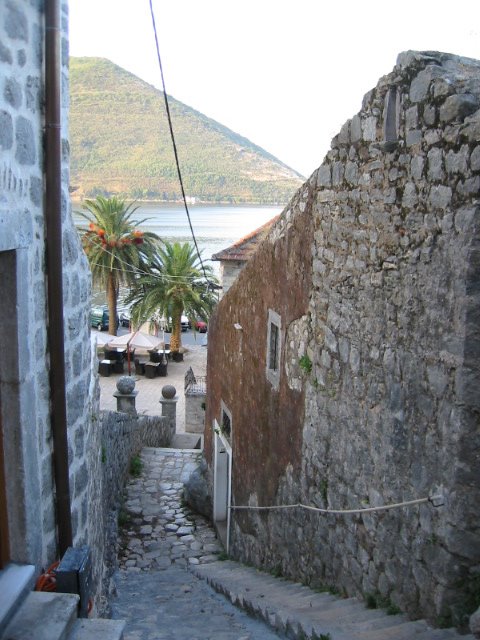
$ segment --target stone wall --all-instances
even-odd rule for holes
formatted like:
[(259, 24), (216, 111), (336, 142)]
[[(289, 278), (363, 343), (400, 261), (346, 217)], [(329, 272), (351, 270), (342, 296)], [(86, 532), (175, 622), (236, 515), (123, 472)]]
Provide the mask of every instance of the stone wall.
[[(310, 254), (304, 248), (310, 246), (312, 234), (312, 218), (309, 212), (314, 189), (306, 184), (297, 194), (282, 218), (276, 224), (271, 235), (249, 261), (228, 293), (220, 302), (209, 323), (208, 368), (207, 372), (208, 394), (206, 410), (205, 449), (208, 460), (212, 462), (212, 426), (214, 418), (221, 424), (222, 405), (232, 415), (233, 480), (235, 501), (244, 505), (250, 498), (252, 487), (256, 487), (256, 500), (262, 504), (272, 502), (278, 490), (279, 473), (289, 465), (299, 466), (301, 462), (301, 427), (304, 415), (304, 393), (290, 387), (286, 378), (282, 376), (278, 392), (274, 392), (266, 377), (266, 351), (269, 307), (282, 316), (283, 326), (287, 326), (307, 313), (311, 283)], [(297, 426), (290, 429), (280, 428), (278, 423)]]
[[(58, 559), (54, 482), (52, 474), (52, 438), (50, 418), (50, 397), (45, 234), (43, 143), (44, 119), (44, 3), (25, 0), (4, 0), (0, 14), (0, 294), (4, 309), (0, 339), (0, 419), (3, 442), (11, 561), (34, 564), (39, 571)], [(105, 594), (115, 553), (116, 513), (131, 456), (145, 446), (165, 446), (170, 440), (171, 422), (162, 418), (134, 418), (114, 413), (100, 420), (96, 354), (92, 353), (89, 320), (91, 286), (90, 271), (71, 217), (69, 194), (68, 92), (68, 5), (62, 4), (62, 212), (65, 346), (68, 448), (73, 538), (74, 545), (91, 545), (96, 613), (102, 610), (101, 594)]]
[[(376, 506), (441, 493), (445, 505), (435, 508), (429, 504), (382, 513), (334, 517), (299, 511), (235, 513), (232, 523), (233, 555), (313, 585), (333, 585), (342, 592), (390, 600), (412, 616), (425, 616), (435, 623), (464, 624), (478, 594), (480, 474), (479, 461), (479, 324), (480, 62), (435, 53), (401, 54), (394, 70), (363, 98), (362, 110), (342, 127), (323, 163), (306, 184), (307, 203), (294, 199), (272, 232), (218, 308), (217, 317), (210, 323), (209, 378), (208, 425), (220, 414), (220, 400), (232, 401), (234, 504), (281, 504), (299, 502), (323, 508), (342, 509)], [(265, 318), (268, 308), (276, 309), (282, 319), (282, 362), (278, 392), (265, 382)], [(312, 283), (306, 308), (290, 317), (284, 310), (296, 291), (291, 272), (301, 264), (300, 277)], [(303, 240), (304, 258), (282, 250), (283, 246), (295, 247), (300, 217), (311, 225)], [(244, 351), (224, 327), (238, 318), (250, 348)], [(291, 442), (289, 456), (278, 454), (278, 441)], [(283, 403), (288, 407), (296, 397), (295, 413), (274, 410)], [(248, 303), (250, 315), (240, 305)]]
[[(20, 562), (29, 562), (39, 567), (47, 565), (57, 557), (50, 418), (49, 358), (47, 338), (47, 324), (43, 144), (44, 114), (44, 26), (43, 3), (5, 0), (0, 17), (0, 267), (1, 274), (0, 293), (5, 310), (0, 347), (3, 355), (0, 367), (0, 401), (4, 440), (11, 559)], [(68, 84), (67, 4), (62, 7), (62, 26), (63, 176), (63, 240), (65, 275), (64, 303), (67, 376), (67, 399), (74, 533), (77, 541), (86, 536), (85, 502), (87, 473), (84, 459), (90, 400), (87, 396), (90, 382), (90, 349), (88, 319), (90, 284), (89, 270), (69, 213), (68, 132), (67, 128)]]
[(131, 457), (138, 455), (143, 447), (168, 447), (171, 441), (172, 433), (169, 419), (159, 416), (133, 416), (129, 414), (106, 411), (102, 411), (93, 416), (94, 429), (89, 442), (90, 454), (88, 460), (89, 477), (88, 482), (88, 542), (92, 552), (93, 582), (95, 590), (95, 613), (102, 615), (108, 613), (106, 598), (110, 588), (110, 579), (117, 565), (117, 548), (118, 516), (122, 501), (123, 491), (129, 472)]
[(190, 393), (186, 390), (185, 395), (185, 430), (189, 433), (194, 433), (203, 434), (205, 427), (205, 413), (206, 393)]

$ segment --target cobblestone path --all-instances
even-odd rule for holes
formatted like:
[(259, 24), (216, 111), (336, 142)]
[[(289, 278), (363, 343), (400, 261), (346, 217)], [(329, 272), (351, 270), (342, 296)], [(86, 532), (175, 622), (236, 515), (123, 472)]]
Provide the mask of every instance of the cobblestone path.
[(119, 570), (116, 576), (117, 597), (111, 602), (112, 618), (128, 620), (124, 640), (208, 640), (269, 640), (280, 637), (260, 621), (254, 620), (231, 604), (188, 570), (189, 565), (208, 563), (217, 560), (222, 548), (206, 519), (190, 510), (182, 501), (183, 485), (197, 464), (201, 454), (190, 450), (148, 449), (142, 451), (141, 457), (143, 468), (140, 477), (131, 479), (127, 486), (124, 516), (125, 521), (119, 543)]

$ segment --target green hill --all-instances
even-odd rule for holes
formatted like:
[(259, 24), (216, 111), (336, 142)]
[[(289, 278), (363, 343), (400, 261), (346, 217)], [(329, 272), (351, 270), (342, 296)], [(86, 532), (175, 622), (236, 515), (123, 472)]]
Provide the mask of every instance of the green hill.
[[(163, 93), (125, 70), (102, 58), (70, 58), (70, 87), (71, 93), (70, 116), (71, 172), (72, 197), (77, 198), (99, 195), (120, 194), (128, 198), (172, 201), (181, 198), (164, 104)], [(225, 127), (173, 98), (168, 98), (186, 194), (208, 202), (286, 203), (303, 181), (301, 176), (259, 147)]]

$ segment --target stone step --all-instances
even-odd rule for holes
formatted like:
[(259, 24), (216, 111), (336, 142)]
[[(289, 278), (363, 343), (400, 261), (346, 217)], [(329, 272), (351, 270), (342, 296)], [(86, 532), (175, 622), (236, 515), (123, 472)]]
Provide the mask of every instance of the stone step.
[(4, 631), (0, 636), (1, 640), (122, 640), (125, 621), (121, 620), (91, 619), (77, 619), (79, 596), (75, 594), (69, 594), (50, 592), (29, 592)]
[(71, 632), (68, 637), (68, 640), (122, 640), (123, 636), (123, 632), (126, 624), (124, 620), (96, 619), (78, 619), (74, 624)]
[(183, 433), (175, 433), (169, 446), (174, 449), (178, 449), (197, 450), (201, 449), (201, 437), (199, 434)]
[(77, 616), (77, 611), (79, 596), (75, 594), (66, 594), (46, 592), (30, 592), (10, 622), (2, 636), (2, 640), (60, 640), (67, 640), (71, 628)]
[(28, 593), (33, 588), (35, 567), (31, 565), (21, 565), (9, 564), (0, 573), (0, 637)]
[(335, 640), (475, 640), (472, 635), (460, 635), (453, 629), (433, 629), (423, 620), (411, 621), (404, 615), (389, 615), (383, 610), (366, 608), (363, 602), (355, 598), (343, 598), (324, 593), (318, 593), (304, 586), (284, 579), (274, 578), (270, 575), (232, 561), (218, 562), (192, 566), (191, 570), (199, 577), (205, 580), (217, 591), (223, 594), (235, 604), (253, 615), (263, 618), (271, 627), (290, 638), (297, 639), (314, 639), (329, 636)]

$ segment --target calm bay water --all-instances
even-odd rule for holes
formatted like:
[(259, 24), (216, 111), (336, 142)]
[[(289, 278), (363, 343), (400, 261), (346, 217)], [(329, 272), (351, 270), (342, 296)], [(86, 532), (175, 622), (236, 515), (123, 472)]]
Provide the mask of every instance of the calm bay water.
[[(189, 206), (190, 215), (198, 246), (202, 254), (203, 261), (212, 266), (217, 276), (219, 272), (219, 263), (215, 261), (209, 262), (212, 255), (226, 248), (264, 224), (283, 210), (283, 206), (249, 206), (227, 205), (207, 205), (197, 204)], [(136, 221), (144, 220), (140, 226), (141, 230), (156, 232), (163, 240), (185, 242), (193, 242), (184, 205), (142, 204), (137, 210), (132, 218)], [(72, 203), (74, 221), (77, 226), (85, 225), (85, 220), (74, 212), (81, 210), (81, 205), (77, 203)], [(95, 302), (102, 303), (103, 292), (99, 292), (95, 297)]]
[[(199, 204), (189, 206), (190, 215), (198, 246), (202, 254), (202, 258), (207, 264), (212, 255), (224, 249), (259, 227), (282, 211), (283, 206), (249, 206), (205, 205)], [(145, 231), (151, 231), (157, 233), (163, 240), (185, 242), (192, 242), (192, 238), (185, 209), (183, 205), (142, 204), (137, 210), (132, 218), (136, 221), (145, 220), (139, 227)], [(74, 213), (74, 222), (80, 227), (85, 221)], [(72, 207), (74, 212), (81, 210), (81, 206), (74, 203)], [(213, 261), (212, 265), (218, 273), (218, 263)]]

